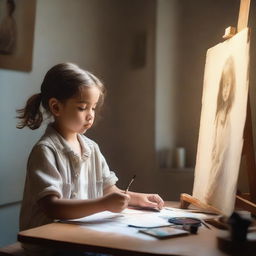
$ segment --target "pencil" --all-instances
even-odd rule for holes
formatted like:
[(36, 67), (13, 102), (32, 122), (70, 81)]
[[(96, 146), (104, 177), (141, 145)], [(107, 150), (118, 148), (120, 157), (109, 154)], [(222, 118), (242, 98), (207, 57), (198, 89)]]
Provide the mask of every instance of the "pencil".
[(207, 225), (205, 221), (201, 219), (201, 223), (206, 227), (209, 229), (212, 229), (208, 226), (210, 225)]
[(134, 180), (136, 176), (135, 174), (129, 183), (125, 191), (125, 194), (128, 192), (130, 187)]

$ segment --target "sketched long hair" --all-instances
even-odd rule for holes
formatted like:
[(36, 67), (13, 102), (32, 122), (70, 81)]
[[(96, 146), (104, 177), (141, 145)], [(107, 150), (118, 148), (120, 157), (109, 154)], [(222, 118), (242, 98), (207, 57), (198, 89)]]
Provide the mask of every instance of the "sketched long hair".
[[(235, 75), (235, 71), (234, 60), (232, 56), (230, 56), (226, 61), (223, 67), (222, 73), (221, 76), (220, 83), (217, 100), (217, 106), (216, 110), (215, 119), (215, 121), (217, 117), (219, 112), (221, 111), (225, 111), (225, 116), (224, 123), (232, 107), (234, 101), (235, 95), (236, 82)], [(229, 93), (228, 98), (225, 102), (223, 99), (223, 92), (225, 85), (225, 79), (228, 75), (231, 79), (231, 84)]]

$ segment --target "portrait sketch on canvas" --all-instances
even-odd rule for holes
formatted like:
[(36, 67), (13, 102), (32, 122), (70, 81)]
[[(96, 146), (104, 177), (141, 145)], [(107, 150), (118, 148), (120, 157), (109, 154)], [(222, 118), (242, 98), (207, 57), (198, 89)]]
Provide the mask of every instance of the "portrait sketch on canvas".
[(233, 210), (234, 206), (237, 182), (243, 143), (243, 134), (246, 116), (249, 79), (248, 77), (249, 61), (249, 33), (247, 28), (232, 38), (208, 50), (206, 60), (202, 104), (200, 127), (196, 163), (193, 196), (205, 203), (218, 209), (228, 216)]
[(215, 181), (220, 179), (224, 169), (225, 169), (225, 160), (229, 154), (228, 149), (229, 151), (231, 128), (230, 112), (232, 108), (234, 100), (236, 84), (235, 77), (234, 60), (231, 55), (226, 61), (223, 68), (220, 80), (219, 86), (219, 90), (217, 96), (217, 101), (215, 117), (214, 124), (214, 132), (213, 145), (211, 155), (211, 160), (210, 177), (208, 183), (208, 190), (205, 196), (206, 202), (210, 203), (214, 201), (214, 197), (218, 185)]

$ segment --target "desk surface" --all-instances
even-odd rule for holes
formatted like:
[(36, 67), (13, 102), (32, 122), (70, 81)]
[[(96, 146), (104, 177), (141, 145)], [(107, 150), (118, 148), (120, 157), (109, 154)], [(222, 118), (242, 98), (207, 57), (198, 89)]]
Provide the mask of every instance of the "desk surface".
[[(200, 228), (198, 234), (161, 240), (144, 240), (111, 232), (102, 232), (94, 230), (75, 224), (53, 223), (32, 229), (20, 232), (17, 239), (21, 242), (49, 246), (56, 249), (63, 248), (82, 251), (102, 252), (109, 253), (116, 255), (175, 255), (183, 255), (222, 256), (226, 255), (217, 248), (217, 238), (218, 230), (213, 227), (210, 230), (204, 227)], [(173, 206), (174, 204), (167, 201), (166, 206)]]

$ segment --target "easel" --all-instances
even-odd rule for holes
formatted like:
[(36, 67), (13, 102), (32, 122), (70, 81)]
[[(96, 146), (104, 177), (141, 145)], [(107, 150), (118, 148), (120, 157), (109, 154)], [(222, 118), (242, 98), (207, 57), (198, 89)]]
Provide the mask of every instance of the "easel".
[[(235, 207), (246, 210), (256, 215), (256, 166), (255, 162), (253, 140), (252, 123), (250, 102), (248, 97), (247, 113), (244, 131), (244, 140), (242, 156), (244, 156), (246, 161), (246, 168), (248, 176), (249, 186), (249, 193), (238, 193), (236, 196), (236, 200)], [(201, 209), (214, 212), (219, 214), (223, 214), (220, 210), (202, 202), (194, 197), (188, 194), (180, 194), (180, 208), (185, 209), (191, 204)], [(237, 31), (238, 32), (245, 28), (249, 26), (249, 19), (252, 14), (250, 11), (250, 0), (241, 0), (238, 20)], [(224, 39), (228, 39), (235, 35), (236, 28), (232, 27), (228, 27), (225, 31)], [(250, 65), (252, 61), (252, 57), (250, 63)], [(256, 20), (253, 21), (256, 23)], [(251, 78), (250, 81), (251, 84)]]

